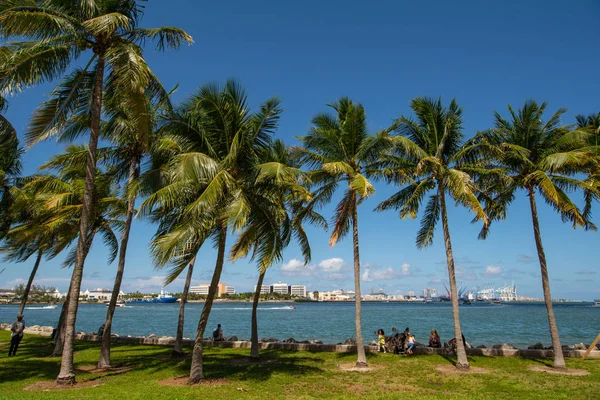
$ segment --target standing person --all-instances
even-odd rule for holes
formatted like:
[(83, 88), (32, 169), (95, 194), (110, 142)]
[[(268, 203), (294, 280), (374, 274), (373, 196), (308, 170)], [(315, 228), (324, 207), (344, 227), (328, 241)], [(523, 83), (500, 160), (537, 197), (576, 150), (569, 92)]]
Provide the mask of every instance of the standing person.
[(221, 324), (219, 324), (216, 326), (218, 327), (213, 330), (213, 341), (223, 341), (223, 332), (221, 328)]
[(438, 348), (442, 347), (441, 346), (441, 340), (438, 333), (435, 329), (432, 329), (431, 332), (429, 342), (429, 347)]
[(385, 336), (383, 329), (379, 329), (376, 333), (378, 336), (378, 340), (379, 352), (382, 352), (387, 353), (386, 345)]
[(9, 356), (15, 356), (20, 342), (24, 334), (25, 324), (22, 314), (17, 314), (17, 320), (12, 324), (11, 329), (11, 341), (9, 351)]

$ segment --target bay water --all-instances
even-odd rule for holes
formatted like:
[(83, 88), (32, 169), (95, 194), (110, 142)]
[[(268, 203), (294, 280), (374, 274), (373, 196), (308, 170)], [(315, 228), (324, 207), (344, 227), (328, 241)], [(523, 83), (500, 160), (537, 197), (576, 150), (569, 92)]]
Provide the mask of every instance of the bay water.
[[(354, 302), (311, 302), (307, 303), (260, 303), (258, 312), (259, 338), (308, 340), (317, 339), (330, 344), (340, 343), (354, 336)], [(545, 345), (551, 345), (546, 310), (544, 304), (522, 304), (482, 305), (460, 306), (461, 327), (468, 342), (473, 345), (507, 343), (522, 347), (541, 342)], [(418, 342), (427, 343), (431, 329), (437, 329), (444, 342), (454, 337), (451, 307), (449, 303), (376, 303), (364, 302), (362, 310), (362, 327), (365, 344), (377, 338), (373, 331), (381, 328), (390, 336), (392, 326), (402, 331), (408, 326)], [(147, 304), (130, 304), (116, 309), (113, 324), (113, 332), (122, 336), (146, 336), (153, 333), (159, 336), (175, 336), (179, 309), (179, 304)], [(558, 303), (554, 307), (562, 344), (591, 343), (600, 332), (600, 307), (593, 307), (588, 304)], [(234, 335), (241, 340), (249, 340), (251, 335), (251, 303), (217, 303), (213, 305), (205, 337), (209, 336), (219, 322), (227, 338)], [(105, 319), (107, 307), (101, 304), (79, 304), (76, 331), (96, 332)], [(50, 309), (43, 305), (27, 305), (24, 314), (27, 325), (57, 326), (61, 305), (54, 309)], [(184, 337), (193, 339), (204, 303), (187, 303), (186, 307)], [(0, 323), (13, 323), (18, 311), (18, 305), (0, 305)]]

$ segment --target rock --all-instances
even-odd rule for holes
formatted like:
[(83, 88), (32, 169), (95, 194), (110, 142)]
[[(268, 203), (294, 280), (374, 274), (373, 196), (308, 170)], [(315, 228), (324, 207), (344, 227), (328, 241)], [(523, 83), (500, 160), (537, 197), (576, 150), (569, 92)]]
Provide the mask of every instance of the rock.
[(587, 350), (587, 346), (585, 344), (581, 343), (573, 345), (573, 348), (577, 350)]
[(306, 340), (303, 340), (297, 343), (304, 344), (310, 344), (310, 341)]
[(29, 329), (34, 331), (38, 331), (42, 328), (38, 325), (32, 325), (34, 326), (29, 327)]
[(148, 338), (157, 338), (157, 335), (155, 334), (151, 334), (146, 337)]
[(443, 343), (443, 348), (449, 348), (450, 347), (448, 343), (446, 342)]
[(596, 349), (599, 350), (600, 350), (600, 343), (597, 343), (596, 345)]
[(542, 350), (544, 349), (544, 345), (543, 344), (538, 342), (538, 343), (535, 344), (528, 347), (528, 349)]
[(273, 338), (264, 338), (260, 340), (261, 342), (270, 343), (279, 343), (280, 341), (279, 339)]
[(415, 347), (428, 347), (427, 345), (417, 342), (415, 342)]
[(561, 346), (563, 350), (571, 350), (571, 347), (567, 345), (563, 345)]
[(343, 343), (346, 345), (356, 345), (356, 340), (354, 338), (350, 338), (348, 339)]
[(238, 337), (234, 335), (235, 336), (232, 336), (226, 339), (226, 341), (238, 341)]
[(486, 346), (482, 344), (482, 345), (477, 346), (478, 349), (487, 349), (487, 346)]
[(470, 349), (474, 348), (473, 347), (472, 345), (467, 342), (465, 342), (465, 348)]
[(294, 338), (290, 337), (290, 338), (284, 340), (284, 343), (297, 343), (297, 342)]
[(509, 350), (515, 349), (517, 348), (512, 345), (507, 343), (502, 343), (504, 344), (497, 344), (493, 346), (494, 349)]
[(321, 345), (324, 343), (320, 340), (311, 340), (310, 343), (313, 344), (317, 344)]
[(52, 332), (53, 330), (53, 328), (52, 327), (44, 326), (46, 327), (42, 327), (42, 331), (45, 332)]

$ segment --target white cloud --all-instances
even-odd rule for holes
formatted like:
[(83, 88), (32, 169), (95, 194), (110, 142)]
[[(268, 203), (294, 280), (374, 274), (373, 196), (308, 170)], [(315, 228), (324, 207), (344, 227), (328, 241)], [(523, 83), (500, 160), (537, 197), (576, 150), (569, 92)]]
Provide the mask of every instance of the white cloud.
[(281, 275), (286, 276), (309, 276), (314, 275), (316, 267), (312, 265), (305, 265), (305, 263), (297, 259), (292, 259), (281, 266), (280, 271)]
[(388, 267), (383, 269), (364, 268), (364, 271), (361, 277), (362, 281), (386, 280), (390, 280), (403, 276), (412, 276), (413, 274), (412, 268), (410, 264), (405, 263), (401, 265), (399, 270), (392, 267)]
[(318, 264), (319, 268), (325, 272), (337, 272), (341, 270), (344, 264), (344, 260), (340, 258), (329, 258), (331, 259), (327, 259), (323, 260)]
[(410, 264), (405, 263), (401, 265), (401, 270), (400, 274), (403, 276), (408, 276), (412, 275), (411, 266)]
[(502, 272), (502, 268), (499, 266), (490, 265), (485, 268), (484, 275), (489, 276), (497, 276), (501, 274)]
[(24, 279), (20, 278), (16, 278), (16, 279), (7, 282), (6, 286), (8, 286), (5, 288), (11, 289), (16, 286), (22, 284), (26, 284), (27, 281)]

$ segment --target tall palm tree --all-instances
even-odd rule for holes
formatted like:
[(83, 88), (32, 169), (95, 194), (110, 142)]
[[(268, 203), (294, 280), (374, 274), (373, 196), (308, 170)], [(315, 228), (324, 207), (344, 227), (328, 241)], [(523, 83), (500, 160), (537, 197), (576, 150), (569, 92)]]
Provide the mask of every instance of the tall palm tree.
[(427, 203), (416, 241), (417, 247), (422, 249), (432, 244), (436, 226), (441, 217), (447, 261), (457, 352), (456, 368), (465, 369), (469, 366), (463, 341), (459, 315), (459, 302), (455, 274), (455, 267), (446, 206), (446, 194), (450, 195), (456, 202), (465, 206), (475, 214), (475, 219), (488, 223), (488, 219), (476, 196), (477, 191), (472, 179), (460, 159), (462, 137), (462, 110), (453, 99), (447, 108), (442, 104), (441, 99), (416, 98), (411, 101), (411, 106), (416, 116), (416, 120), (402, 116), (396, 122), (396, 130), (399, 135), (392, 138), (394, 145), (390, 153), (383, 157), (377, 168), (377, 174), (392, 183), (408, 185), (378, 205), (377, 210), (382, 211), (392, 209), (399, 211), (401, 218), (415, 218), (428, 192), (434, 191)]
[(251, 260), (256, 260), (259, 273), (253, 300), (251, 323), (251, 343), (250, 358), (259, 359), (259, 353), (257, 308), (266, 271), (276, 262), (281, 261), (283, 257), (283, 251), (289, 244), (293, 236), (298, 241), (306, 264), (310, 262), (311, 252), (309, 241), (303, 226), (305, 220), (320, 226), (327, 227), (326, 222), (321, 215), (306, 206), (306, 202), (310, 200), (310, 193), (302, 186), (287, 183), (296, 181), (301, 184), (305, 179), (304, 174), (299, 169), (293, 154), (280, 140), (276, 140), (273, 144), (261, 157), (261, 168), (253, 185), (254, 190), (262, 194), (269, 202), (263, 201), (262, 207), (251, 214), (249, 220), (231, 250), (230, 258), (234, 261), (251, 253)]
[[(251, 215), (266, 201), (252, 186), (259, 168), (259, 153), (268, 148), (272, 134), (276, 128), (281, 110), (278, 99), (271, 99), (260, 106), (259, 111), (251, 113), (247, 104), (247, 97), (243, 89), (234, 81), (228, 81), (223, 88), (213, 84), (205, 85), (176, 111), (174, 117), (165, 122), (165, 130), (188, 141), (189, 148), (171, 161), (165, 169), (165, 186), (147, 198), (143, 205), (147, 209), (158, 207), (180, 210), (181, 216), (188, 220), (185, 225), (190, 226), (197, 224), (197, 234), (204, 237), (216, 234), (217, 259), (208, 294), (199, 322), (193, 351), (190, 378), (190, 383), (196, 383), (203, 379), (203, 337), (225, 259), (225, 250), (229, 226), (235, 231), (243, 228)], [(195, 254), (190, 251), (186, 256), (190, 261)]]
[[(588, 138), (587, 142), (590, 149), (596, 158), (600, 160), (600, 112), (596, 114), (591, 114), (587, 116), (579, 115), (576, 116), (577, 128), (581, 131), (585, 133)], [(595, 167), (586, 172), (590, 178), (586, 181), (600, 191), (600, 167)], [(585, 191), (584, 189), (585, 206), (583, 210), (583, 214), (587, 219), (591, 218), (591, 208), (594, 199), (597, 199), (593, 192)]]
[(344, 196), (338, 204), (332, 222), (334, 226), (329, 242), (332, 247), (352, 229), (354, 266), (356, 342), (358, 357), (356, 367), (366, 367), (367, 363), (361, 329), (361, 310), (360, 265), (358, 223), (358, 206), (368, 197), (374, 194), (375, 189), (368, 179), (369, 166), (379, 158), (381, 150), (385, 145), (390, 128), (380, 132), (375, 136), (369, 135), (367, 130), (365, 112), (362, 105), (353, 103), (349, 98), (342, 98), (330, 105), (335, 111), (335, 115), (327, 114), (319, 114), (312, 119), (312, 127), (308, 135), (301, 138), (304, 146), (296, 149), (300, 158), (300, 162), (310, 167), (309, 178), (317, 188), (314, 192), (310, 207), (314, 208), (331, 201), (332, 196), (342, 182), (346, 185)]
[(561, 117), (567, 110), (560, 109), (544, 121), (543, 115), (547, 107), (546, 103), (539, 104), (534, 101), (527, 101), (518, 111), (509, 106), (510, 119), (504, 119), (499, 113), (495, 112), (495, 127), (479, 134), (470, 141), (470, 147), (467, 151), (471, 157), (475, 156), (489, 160), (491, 168), (498, 172), (496, 179), (489, 180), (483, 185), (493, 197), (493, 206), (486, 208), (491, 219), (505, 219), (506, 209), (516, 197), (517, 190), (523, 190), (528, 198), (531, 211), (533, 230), (540, 267), (544, 299), (547, 310), (551, 338), (554, 351), (554, 368), (565, 368), (558, 328), (554, 314), (546, 258), (541, 236), (536, 198), (536, 192), (561, 215), (563, 221), (571, 221), (574, 228), (579, 227), (592, 230), (597, 229), (577, 207), (567, 193), (579, 189), (597, 198), (599, 189), (585, 179), (579, 179), (578, 173), (595, 169), (599, 165), (592, 149), (584, 147), (591, 134), (571, 129), (561, 124)]
[(27, 136), (29, 146), (57, 133), (77, 107), (89, 108), (89, 126), (90, 136), (86, 164), (85, 199), (81, 217), (76, 260), (72, 278), (71, 295), (67, 317), (65, 344), (66, 351), (63, 355), (60, 372), (56, 382), (60, 384), (71, 384), (75, 382), (73, 359), (74, 330), (78, 303), (77, 298), (80, 288), (88, 229), (94, 211), (93, 196), (95, 185), (96, 152), (100, 130), (105, 71), (109, 72), (111, 83), (121, 91), (134, 92), (150, 85), (155, 79), (143, 58), (141, 48), (138, 44), (149, 38), (158, 38), (158, 48), (172, 47), (177, 49), (183, 40), (191, 44), (192, 38), (180, 29), (169, 27), (154, 29), (142, 29), (137, 26), (142, 11), (136, 0), (91, 0), (74, 2), (65, 0), (18, 0), (0, 4), (0, 37), (4, 39), (18, 38), (24, 40), (11, 43), (1, 51), (9, 57), (3, 57), (0, 67), (1, 89), (13, 93), (43, 82), (52, 81), (62, 76), (73, 62), (85, 54), (90, 54), (85, 68), (79, 68), (65, 79), (62, 85), (56, 88), (49, 99), (35, 113)]

